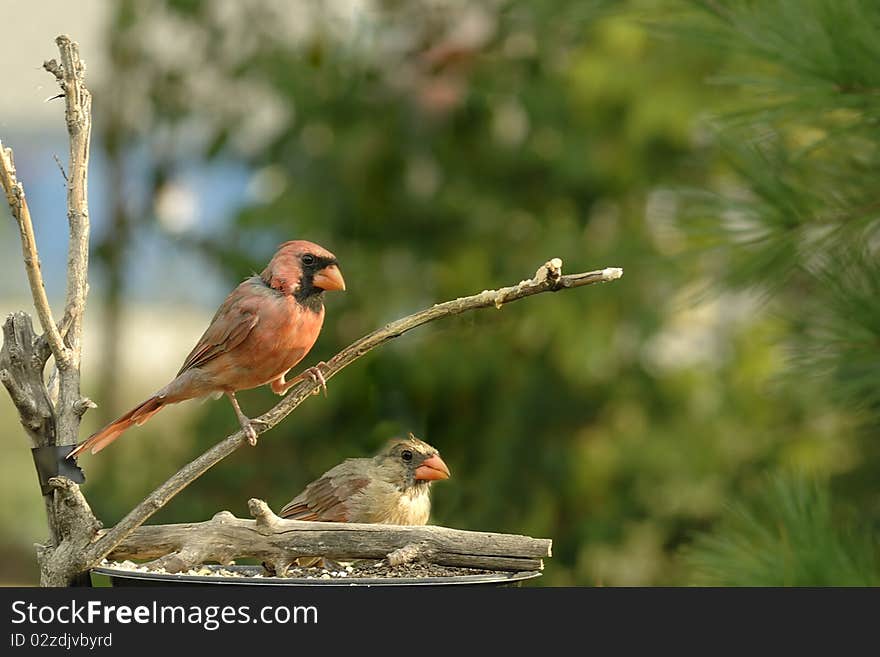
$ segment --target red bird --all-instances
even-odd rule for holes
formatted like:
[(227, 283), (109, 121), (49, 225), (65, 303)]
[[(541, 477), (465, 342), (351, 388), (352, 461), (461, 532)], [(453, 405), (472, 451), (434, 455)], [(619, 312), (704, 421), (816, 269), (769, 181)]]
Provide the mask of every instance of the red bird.
[(67, 458), (74, 457), (89, 448), (93, 454), (110, 444), (132, 425), (141, 425), (166, 405), (198, 397), (226, 395), (230, 400), (249, 443), (255, 446), (257, 435), (250, 421), (243, 413), (235, 396), (236, 391), (254, 388), (268, 383), (276, 394), (283, 395), (292, 385), (307, 377), (325, 386), (324, 378), (318, 366), (308, 369), (290, 381), (285, 380), (286, 373), (304, 358), (314, 344), (321, 330), (324, 318), (323, 291), (346, 289), (335, 255), (309, 241), (290, 241), (281, 245), (263, 272), (244, 281), (226, 298), (198, 343), (185, 360), (176, 378), (148, 399), (77, 446)]

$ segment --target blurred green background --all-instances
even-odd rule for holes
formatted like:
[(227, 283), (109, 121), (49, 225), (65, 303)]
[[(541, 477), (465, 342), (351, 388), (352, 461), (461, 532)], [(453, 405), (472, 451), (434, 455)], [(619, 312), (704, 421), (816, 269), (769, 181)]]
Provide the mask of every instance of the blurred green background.
[[(880, 8), (867, 0), (631, 0), (348, 2), (120, 0), (82, 4), (87, 38), (60, 22), (24, 30), (38, 16), (20, 8), (21, 39), (43, 54), (29, 68), (54, 55), (51, 37), (66, 30), (79, 41), (94, 90), (93, 263), (83, 388), (101, 407), (84, 418), (83, 437), (170, 380), (229, 289), (265, 264), (279, 242), (294, 238), (312, 239), (338, 255), (349, 290), (328, 296), (325, 329), (304, 366), (320, 361), (374, 328), (432, 303), (520, 281), (550, 257), (561, 257), (568, 273), (620, 265), (623, 280), (436, 322), (371, 353), (330, 382), (328, 398), (312, 398), (252, 449), (240, 449), (182, 493), (151, 522), (196, 521), (223, 509), (246, 516), (248, 497), (261, 497), (276, 509), (342, 458), (372, 454), (391, 435), (412, 432), (439, 448), (454, 477), (434, 487), (434, 524), (553, 538), (554, 550), (541, 585), (878, 584), (878, 426), (880, 355), (877, 181), (880, 137)], [(95, 457), (80, 459), (88, 478), (83, 491), (108, 526), (169, 475), (237, 427), (228, 402), (172, 407)], [(12, 103), (0, 104), (0, 138), (13, 147), (33, 208), (50, 295), (63, 292), (63, 185), (50, 154), (66, 152), (59, 104), (51, 115), (40, 102), (52, 92), (47, 74), (29, 71)], [(0, 468), (0, 578), (10, 583), (37, 582), (32, 543), (44, 538), (42, 503), (14, 409), (4, 394), (0, 407), (8, 448)], [(3, 221), (2, 309), (30, 308), (12, 220)], [(268, 389), (241, 393), (244, 410), (254, 416), (278, 401)]]

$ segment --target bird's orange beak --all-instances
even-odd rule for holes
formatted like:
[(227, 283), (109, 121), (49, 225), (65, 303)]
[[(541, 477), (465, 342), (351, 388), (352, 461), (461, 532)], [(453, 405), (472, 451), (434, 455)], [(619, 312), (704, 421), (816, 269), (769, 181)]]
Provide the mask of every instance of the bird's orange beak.
[(450, 476), (450, 472), (446, 464), (437, 453), (424, 461), (414, 472), (415, 480), (427, 481), (448, 479)]
[(313, 280), (313, 285), (318, 288), (329, 291), (339, 290), (342, 291), (346, 290), (345, 282), (337, 265), (332, 264), (315, 273)]

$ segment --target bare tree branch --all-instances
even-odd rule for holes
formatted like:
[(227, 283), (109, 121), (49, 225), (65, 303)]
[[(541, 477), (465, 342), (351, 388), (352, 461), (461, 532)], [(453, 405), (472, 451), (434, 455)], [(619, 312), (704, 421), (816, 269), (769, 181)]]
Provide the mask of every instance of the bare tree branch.
[(22, 247), (22, 254), (35, 308), (46, 339), (58, 364), (68, 361), (67, 351), (60, 332), (55, 322), (47, 296), (42, 276), (31, 217), (23, 186), (17, 179), (12, 149), (3, 146), (0, 141), (0, 178), (10, 209), (19, 229)]
[(89, 544), (102, 526), (93, 513), (78, 485), (66, 477), (55, 477), (48, 482), (56, 489), (50, 502), (53, 506), (53, 512), (50, 516), (62, 540), (46, 545), (36, 545), (41, 574), (41, 586), (48, 587), (69, 586), (78, 574), (88, 571), (88, 564), (84, 562), (83, 546)]
[(68, 177), (63, 164), (57, 154), (53, 154), (53, 157), (66, 184), (68, 181)]
[[(328, 379), (373, 349), (413, 329), (433, 321), (479, 308), (496, 307), (543, 292), (554, 292), (596, 283), (612, 281), (622, 277), (622, 269), (614, 268), (569, 275), (562, 275), (562, 261), (555, 257), (540, 267), (532, 279), (523, 280), (519, 284), (441, 303), (386, 325), (351, 344), (328, 361), (324, 370), (324, 378)], [(247, 442), (242, 431), (237, 431), (182, 468), (148, 496), (116, 525), (86, 549), (85, 564), (95, 564), (105, 557), (131, 533), (182, 490), (218, 462)], [(319, 389), (319, 384), (306, 380), (292, 387), (284, 399), (263, 415), (253, 420), (258, 435), (274, 427), (306, 399)]]
[[(39, 338), (34, 335), (30, 319), (24, 312), (10, 315), (3, 328), (4, 340), (0, 356), (0, 379), (9, 392), (34, 448), (34, 457), (47, 511), (49, 542), (38, 549), (42, 582), (69, 584), (77, 579), (78, 570), (70, 566), (76, 563), (77, 543), (86, 533), (93, 537), (96, 530), (88, 528), (97, 522), (86, 505), (75, 523), (64, 521), (71, 516), (45, 481), (55, 473), (64, 473), (77, 478), (82, 473), (75, 473), (59, 458), (57, 446), (76, 444), (81, 416), (93, 403), (81, 398), (79, 390), (82, 319), (87, 291), (89, 225), (87, 199), (87, 179), (91, 122), (91, 97), (83, 82), (84, 65), (79, 58), (77, 45), (64, 35), (56, 39), (60, 54), (60, 64), (54, 60), (43, 65), (59, 81), (66, 103), (66, 117), (70, 146), (70, 163), (66, 174), (69, 233), (67, 284), (64, 316), (59, 324), (54, 320), (43, 283), (31, 216), (22, 184), (17, 180), (12, 150), (0, 145), (0, 181), (20, 232), (23, 257), (34, 303), (43, 331)], [(44, 383), (44, 369), (50, 355), (54, 356), (55, 372), (50, 393)], [(78, 493), (78, 488), (71, 480), (63, 479)], [(85, 529), (72, 531), (77, 522)]]
[(43, 366), (48, 355), (46, 343), (39, 340), (35, 334), (30, 316), (23, 312), (9, 314), (3, 326), (3, 345), (0, 351), (0, 380), (6, 388), (19, 413), (19, 419), (30, 439), (31, 447), (35, 448), (53, 444), (56, 424), (54, 412), (42, 375)]
[(44, 68), (55, 76), (64, 94), (66, 122), (69, 136), (69, 160), (67, 177), (67, 211), (69, 227), (69, 238), (65, 308), (61, 326), (69, 350), (65, 362), (58, 362), (59, 384), (57, 407), (58, 422), (57, 445), (72, 445), (77, 442), (80, 419), (86, 407), (80, 396), (80, 373), (82, 324), (88, 290), (89, 222), (87, 177), (90, 149), (91, 119), (91, 95), (84, 83), (85, 63), (80, 59), (78, 45), (64, 34), (55, 39), (60, 55), (60, 62), (52, 60), (44, 64)]

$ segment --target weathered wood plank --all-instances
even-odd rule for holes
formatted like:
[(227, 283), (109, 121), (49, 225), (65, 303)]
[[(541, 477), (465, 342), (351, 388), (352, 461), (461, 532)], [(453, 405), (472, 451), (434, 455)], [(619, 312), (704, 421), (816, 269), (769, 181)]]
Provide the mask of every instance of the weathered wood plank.
[(439, 526), (404, 526), (369, 524), (312, 522), (280, 519), (261, 500), (251, 500), (250, 505), (254, 520), (240, 519), (225, 511), (204, 522), (163, 525), (147, 525), (137, 528), (107, 556), (114, 560), (156, 560), (154, 565), (176, 573), (205, 562), (227, 563), (237, 558), (255, 558), (270, 564), (279, 572), (283, 572), (298, 557), (323, 556), (337, 560), (354, 559), (384, 559), (403, 548), (414, 546), (409, 557), (449, 566), (516, 571), (542, 569), (542, 559), (551, 556), (551, 540), (508, 534), (460, 530)]

